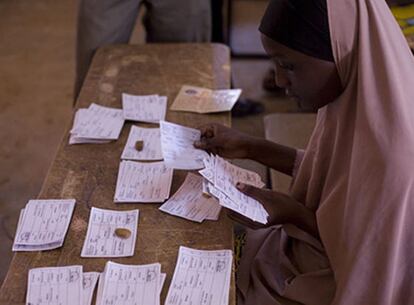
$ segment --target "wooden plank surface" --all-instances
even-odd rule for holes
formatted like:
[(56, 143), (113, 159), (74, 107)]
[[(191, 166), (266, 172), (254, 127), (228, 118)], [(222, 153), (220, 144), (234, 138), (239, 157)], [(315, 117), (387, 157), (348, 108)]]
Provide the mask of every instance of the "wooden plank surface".
[[(122, 210), (139, 209), (140, 213), (135, 254), (132, 258), (113, 259), (113, 261), (128, 264), (142, 264), (160, 262), (162, 266), (162, 272), (167, 272), (167, 279), (162, 292), (161, 305), (164, 302), (174, 270), (179, 246), (182, 245), (199, 249), (232, 249), (233, 245), (232, 223), (222, 212), (219, 221), (205, 221), (199, 224), (163, 213), (158, 210), (159, 204), (115, 204), (113, 200), (120, 158), (124, 146), (132, 123), (126, 123), (119, 139), (109, 144), (68, 145), (68, 128), (44, 183), (38, 198), (75, 198), (77, 203), (68, 233), (63, 248), (51, 251), (15, 254), (0, 292), (0, 304), (24, 304), (26, 292), (28, 270), (36, 267), (73, 265), (80, 264), (84, 266), (84, 271), (102, 271), (107, 259), (94, 258), (90, 259), (79, 257), (86, 233), (91, 206), (102, 208)], [(168, 96), (169, 106), (183, 84), (187, 84), (212, 88), (230, 88), (230, 64), (229, 51), (225, 46), (217, 44), (147, 44), (134, 46), (126, 45), (105, 47), (97, 52), (77, 103), (77, 108), (86, 107), (93, 102), (103, 105), (121, 108), (121, 96), (123, 92), (137, 95), (156, 94)], [(208, 122), (219, 122), (230, 126), (230, 113), (206, 115), (168, 111), (167, 120), (191, 127), (195, 127)], [(171, 194), (175, 192), (188, 172), (175, 170)], [(230, 304), (235, 304), (235, 288), (233, 275), (230, 296)]]

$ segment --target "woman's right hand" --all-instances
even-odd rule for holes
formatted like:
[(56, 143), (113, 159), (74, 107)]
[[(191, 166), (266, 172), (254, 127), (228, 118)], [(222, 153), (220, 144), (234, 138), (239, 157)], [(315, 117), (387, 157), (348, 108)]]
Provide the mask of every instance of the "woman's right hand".
[(243, 133), (220, 124), (207, 124), (199, 128), (201, 132), (201, 137), (200, 141), (196, 141), (193, 145), (197, 148), (205, 150), (210, 153), (219, 155), (226, 158), (249, 158), (249, 148), (254, 140), (254, 138)]

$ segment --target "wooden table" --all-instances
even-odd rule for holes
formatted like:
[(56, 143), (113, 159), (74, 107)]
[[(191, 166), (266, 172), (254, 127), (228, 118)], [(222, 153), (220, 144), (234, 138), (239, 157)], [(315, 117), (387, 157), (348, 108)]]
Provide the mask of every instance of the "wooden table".
[[(158, 210), (159, 204), (114, 204), (113, 199), (121, 153), (126, 142), (132, 123), (126, 123), (119, 139), (109, 144), (68, 145), (69, 125), (53, 163), (44, 182), (39, 198), (75, 198), (77, 203), (68, 233), (63, 247), (53, 251), (15, 253), (7, 275), (0, 291), (0, 304), (24, 304), (26, 292), (28, 269), (47, 266), (84, 265), (84, 272), (95, 271), (102, 271), (107, 259), (88, 259), (79, 257), (85, 237), (91, 206), (110, 209), (126, 210), (138, 208), (140, 212), (137, 243), (134, 257), (112, 260), (127, 264), (142, 264), (158, 262), (162, 264), (162, 272), (167, 272), (167, 279), (162, 292), (161, 305), (164, 302), (174, 270), (179, 246), (183, 245), (199, 249), (232, 249), (233, 245), (232, 223), (222, 212), (219, 221), (207, 221), (199, 224), (163, 213)], [(141, 95), (153, 94), (166, 95), (170, 106), (183, 83), (212, 88), (229, 88), (230, 80), (230, 61), (228, 47), (216, 44), (147, 44), (133, 46), (129, 45), (111, 46), (99, 50), (95, 56), (77, 103), (77, 108), (87, 107), (93, 102), (103, 105), (121, 108), (121, 93), (127, 93)], [(167, 120), (191, 127), (195, 127), (208, 122), (218, 122), (230, 125), (229, 113), (206, 115), (168, 111)], [(186, 176), (186, 172), (175, 170), (171, 193), (175, 192)], [(235, 304), (235, 288), (233, 275), (230, 296), (230, 304)]]

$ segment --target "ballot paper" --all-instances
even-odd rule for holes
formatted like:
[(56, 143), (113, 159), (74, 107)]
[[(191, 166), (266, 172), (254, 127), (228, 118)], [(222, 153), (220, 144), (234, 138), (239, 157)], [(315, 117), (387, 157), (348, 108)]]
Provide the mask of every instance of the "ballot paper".
[(83, 278), (83, 270), (82, 266), (66, 266), (64, 267), (51, 267), (37, 268), (29, 270), (28, 279), (28, 285), (26, 299), (26, 304), (47, 305), (53, 304), (66, 305), (83, 305), (83, 288), (82, 284)]
[[(220, 214), (222, 207), (217, 200), (218, 203), (218, 204), (213, 205), (205, 219), (207, 220), (216, 221), (219, 219)], [(214, 199), (218, 200), (216, 199), (218, 198), (212, 198)], [(208, 195), (210, 195), (209, 193)]]
[(154, 162), (148, 163), (129, 161), (121, 161), (119, 170), (114, 199), (115, 202), (146, 202), (150, 203), (159, 202), (164, 202), (169, 197), (174, 169), (166, 167), (165, 162)]
[(105, 143), (111, 140), (118, 139), (124, 123), (123, 114), (121, 109), (112, 108), (101, 106), (93, 103), (86, 109), (79, 109), (75, 115), (74, 124), (70, 132), (71, 134), (69, 144), (94, 143)]
[(231, 250), (223, 250), (207, 251), (191, 249), (181, 246), (179, 252), (177, 263), (167, 296), (164, 305), (191, 304), (203, 304), (228, 305), (232, 265), (232, 254)]
[(93, 293), (100, 275), (100, 273), (98, 272), (85, 272), (87, 273), (83, 273), (83, 278), (82, 285), (83, 289), (82, 293), (83, 305), (91, 305), (93, 296)]
[[(88, 143), (93, 144), (103, 144), (108, 143), (112, 140), (106, 140), (94, 139), (78, 137), (74, 134), (71, 134), (69, 139), (69, 143), (70, 145), (75, 144), (84, 144)], [(73, 130), (74, 129), (78, 128), (81, 122), (85, 122), (88, 114), (88, 109), (78, 109), (75, 114), (73, 126)]]
[[(132, 126), (128, 139), (121, 157), (121, 159), (134, 160), (162, 160), (163, 158), (161, 149), (160, 130), (159, 128), (145, 128), (134, 126)], [(137, 150), (136, 145), (137, 141), (142, 141), (142, 150)]]
[(173, 103), (170, 109), (177, 111), (183, 111), (201, 113), (213, 113), (217, 112), (230, 111), (239, 98), (241, 93), (241, 89), (221, 90), (215, 90), (185, 85), (181, 89)]
[(160, 121), (161, 139), (161, 145), (164, 161), (167, 166), (172, 168), (179, 169), (190, 170), (199, 169), (204, 167), (203, 159), (208, 158), (208, 154), (204, 151), (200, 149), (196, 149), (194, 146), (194, 142), (200, 140), (201, 134), (199, 130), (164, 121)]
[(120, 304), (149, 305), (160, 305), (160, 295), (165, 278), (165, 274), (161, 274), (161, 265), (157, 263), (145, 265), (125, 265), (116, 263), (109, 261), (106, 265), (105, 269), (99, 281), (96, 305), (104, 305), (111, 304), (115, 305)]
[(123, 93), (122, 95), (123, 115), (126, 120), (138, 121), (152, 123), (157, 123), (162, 120), (165, 120), (167, 104), (167, 97), (165, 96), (152, 95), (140, 96), (132, 95)]
[(203, 193), (203, 182), (204, 178), (198, 175), (188, 173), (184, 182), (175, 194), (159, 208), (161, 211), (190, 220), (197, 222), (201, 222), (206, 219), (217, 220), (217, 218), (221, 208), (216, 198), (212, 197), (206, 197)]
[(12, 250), (15, 251), (38, 251), (55, 249), (62, 246), (68, 229), (75, 205), (75, 199), (50, 199), (46, 200), (29, 200), (24, 209), (21, 210)]
[[(108, 210), (92, 207), (89, 219), (88, 229), (80, 257), (126, 257), (133, 256), (136, 242), (139, 210), (121, 211)], [(115, 229), (127, 229), (131, 234), (126, 238), (118, 237), (115, 233)]]
[(268, 214), (261, 203), (239, 191), (235, 186), (239, 182), (261, 188), (265, 185), (258, 174), (248, 170), (238, 167), (223, 159), (217, 156), (210, 156), (204, 160), (205, 168), (199, 171), (202, 176), (209, 181), (207, 188), (208, 192), (219, 200), (220, 205), (235, 211), (244, 216), (260, 223), (265, 224), (267, 223)]
[(161, 276), (160, 277), (158, 289), (159, 295), (161, 295), (162, 289), (164, 285), (166, 278), (166, 273), (161, 273)]

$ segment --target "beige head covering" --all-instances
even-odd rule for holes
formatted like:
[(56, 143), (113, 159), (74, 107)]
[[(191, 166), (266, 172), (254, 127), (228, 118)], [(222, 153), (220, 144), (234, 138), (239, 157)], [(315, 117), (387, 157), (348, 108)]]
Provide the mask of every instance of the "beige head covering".
[(319, 111), (315, 129), (292, 187), (292, 195), (311, 209), (315, 211), (322, 244), (294, 226), (285, 226), (256, 231), (249, 234), (246, 251), (238, 282), (241, 295), (241, 304), (312, 304), (357, 305), (414, 304), (414, 64), (413, 57), (401, 32), (384, 0), (327, 0), (332, 45), (335, 60), (344, 89), (340, 97)]
[(317, 125), (292, 189), (292, 194), (316, 212), (321, 239), (335, 277), (336, 289), (333, 304), (414, 304), (414, 103), (414, 64), (413, 57), (401, 32), (385, 2), (381, 0), (327, 0), (334, 58), (345, 90), (337, 100), (319, 111)]

